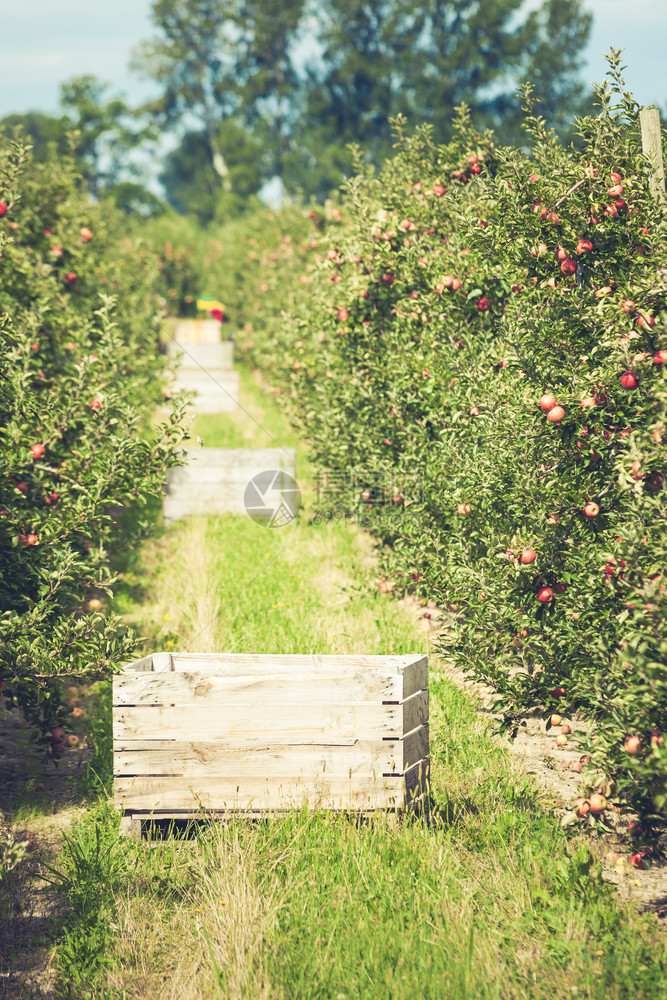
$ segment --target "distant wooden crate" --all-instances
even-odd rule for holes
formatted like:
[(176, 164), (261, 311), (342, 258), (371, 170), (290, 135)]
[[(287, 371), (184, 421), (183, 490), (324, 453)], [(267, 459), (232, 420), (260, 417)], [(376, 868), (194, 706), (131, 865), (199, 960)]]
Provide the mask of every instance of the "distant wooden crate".
[(224, 368), (185, 368), (181, 366), (178, 370), (172, 387), (174, 391), (185, 391), (193, 394), (191, 408), (196, 413), (210, 414), (214, 413), (233, 412), (239, 408), (240, 377), (237, 371)]
[(231, 369), (233, 364), (233, 343), (229, 341), (214, 343), (191, 344), (170, 340), (167, 345), (167, 352), (169, 356), (178, 358), (180, 363), (180, 369), (187, 369), (191, 368), (197, 370), (220, 369)]
[[(284, 514), (294, 517), (299, 498), (295, 495), (296, 481), (296, 454), (294, 449), (236, 449), (201, 448), (186, 450), (187, 464), (169, 470), (163, 502), (163, 519), (168, 523), (198, 514), (249, 513), (257, 520), (270, 520), (272, 510), (279, 518), (281, 501), (285, 506)], [(266, 517), (262, 518), (262, 493), (266, 493)], [(258, 484), (259, 494), (250, 485), (253, 481)], [(270, 477), (273, 470), (277, 474), (275, 478)]]
[(427, 656), (271, 655), (156, 653), (126, 667), (113, 681), (114, 792), (115, 804), (123, 810), (126, 827), (141, 820), (202, 815), (200, 811), (262, 813), (303, 807), (361, 811), (406, 808), (424, 793), (429, 778), (428, 663)]
[(187, 319), (170, 317), (164, 322), (170, 339), (174, 339), (183, 344), (213, 344), (222, 342), (222, 322), (211, 318), (203, 319)]

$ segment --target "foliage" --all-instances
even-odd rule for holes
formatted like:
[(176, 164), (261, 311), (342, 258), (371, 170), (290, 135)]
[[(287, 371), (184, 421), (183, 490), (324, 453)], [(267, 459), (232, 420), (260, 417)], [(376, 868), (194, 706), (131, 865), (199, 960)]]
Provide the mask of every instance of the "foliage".
[[(165, 301), (158, 299), (159, 261), (144, 245), (125, 236), (123, 219), (109, 203), (93, 205), (77, 186), (72, 162), (62, 157), (39, 164), (30, 161), (22, 145), (6, 141), (0, 153), (0, 199), (6, 208), (0, 223), (0, 324), (3, 332), (0, 360), (0, 578), (0, 677), (9, 687), (4, 692), (49, 724), (48, 702), (59, 676), (104, 674), (128, 657), (135, 644), (134, 636), (116, 620), (99, 613), (101, 601), (114, 587), (111, 553), (136, 541), (153, 523), (150, 498), (161, 493), (166, 468), (178, 461), (179, 413), (175, 407), (158, 428), (149, 431), (146, 420), (161, 396), (162, 361), (157, 351), (157, 329)], [(132, 507), (133, 519), (120, 518), (124, 507)]]
[(6, 116), (0, 123), (0, 128), (8, 135), (31, 146), (32, 158), (39, 162), (46, 162), (55, 155), (73, 157), (77, 174), (77, 182), (85, 184), (94, 197), (111, 196), (124, 207), (128, 206), (129, 184), (133, 189), (133, 199), (141, 203), (135, 207), (141, 210), (145, 201), (155, 210), (155, 200), (142, 184), (142, 169), (132, 155), (137, 148), (154, 137), (151, 126), (140, 122), (138, 114), (132, 111), (122, 97), (108, 98), (107, 93), (109, 87), (90, 74), (66, 81), (61, 86), (60, 106), (62, 113), (57, 116), (31, 112)]
[(178, 212), (195, 215), (201, 224), (206, 225), (216, 218), (229, 218), (256, 207), (256, 195), (262, 184), (262, 149), (259, 142), (233, 120), (229, 119), (218, 128), (218, 141), (228, 149), (227, 158), (231, 187), (229, 191), (221, 190), (218, 177), (214, 168), (205, 132), (187, 132), (177, 147), (168, 154), (160, 179), (168, 201)]
[[(452, 610), (457, 631), (445, 648), (459, 666), (495, 687), (506, 731), (514, 732), (520, 715), (535, 709), (585, 717), (590, 723), (583, 747), (616, 782), (616, 794), (647, 817), (663, 814), (667, 802), (665, 601), (665, 429), (667, 422), (665, 307), (667, 262), (665, 209), (648, 194), (648, 165), (641, 152), (637, 105), (622, 87), (617, 55), (612, 55), (611, 82), (599, 90), (600, 115), (579, 121), (581, 151), (564, 147), (536, 114), (529, 89), (526, 97), (529, 152), (498, 146), (490, 133), (476, 133), (465, 110), (459, 112), (450, 146), (436, 146), (427, 127), (408, 139), (398, 123), (400, 150), (378, 175), (361, 165), (342, 206), (312, 217), (319, 229), (301, 243), (288, 232), (247, 252), (246, 329), (239, 346), (279, 387), (329, 476), (337, 510), (361, 512), (374, 526), (396, 589), (415, 590)], [(537, 402), (547, 394), (561, 407), (548, 415)], [(641, 739), (639, 753), (626, 752), (627, 736)], [(292, 312), (289, 322), (275, 322), (281, 308)]]
[[(590, 35), (591, 17), (582, 10), (580, 0), (547, 0), (537, 9), (525, 14), (521, 0), (435, 0), (416, 6), (403, 0), (334, 0), (324, 7), (299, 0), (283, 0), (269, 9), (257, 0), (155, 0), (151, 8), (155, 36), (138, 47), (132, 66), (158, 84), (161, 96), (144, 109), (153, 120), (182, 135), (195, 119), (202, 127), (201, 140), (208, 146), (206, 186), (241, 193), (242, 171), (233, 176), (230, 159), (240, 160), (235, 136), (245, 130), (251, 138), (243, 155), (247, 167), (260, 167), (263, 179), (277, 177), (291, 196), (300, 191), (323, 200), (352, 166), (347, 144), (362, 142), (368, 156), (378, 165), (391, 151), (390, 117), (400, 114), (433, 124), (439, 142), (450, 138), (452, 108), (466, 100), (478, 129), (493, 125), (505, 139), (516, 138), (519, 116), (510, 95), (515, 85), (530, 77), (554, 124), (567, 126), (583, 104), (579, 76), (581, 53)], [(188, 171), (182, 182), (191, 190), (178, 203), (197, 200), (199, 167), (186, 156), (190, 138), (178, 156)], [(253, 158), (253, 142), (261, 145), (262, 157)]]

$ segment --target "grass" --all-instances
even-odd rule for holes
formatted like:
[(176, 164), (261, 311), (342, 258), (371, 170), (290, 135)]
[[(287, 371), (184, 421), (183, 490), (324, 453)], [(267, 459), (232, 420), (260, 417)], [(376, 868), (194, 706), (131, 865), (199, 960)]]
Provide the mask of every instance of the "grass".
[[(447, 680), (431, 657), (432, 810), (430, 820), (382, 815), (364, 820), (328, 813), (292, 812), (282, 816), (196, 824), (186, 837), (175, 833), (150, 845), (117, 839), (117, 816), (103, 799), (76, 824), (50, 877), (69, 914), (58, 928), (59, 997), (264, 1000), (473, 1000), (541, 1000), (555, 996), (589, 1000), (660, 1000), (667, 971), (665, 940), (653, 919), (619, 906), (586, 842), (562, 829), (541, 795), (490, 732), (468, 696)], [(132, 589), (121, 595), (121, 610), (142, 626), (150, 648), (268, 652), (421, 652), (430, 642), (401, 608), (370, 586), (374, 568), (367, 539), (349, 524), (314, 522), (310, 472), (300, 456), (299, 475), (306, 501), (302, 516), (288, 528), (268, 529), (241, 518), (200, 518), (173, 527), (145, 547), (141, 555), (146, 596), (139, 607), (131, 603)], [(282, 444), (290, 441), (271, 402), (246, 379), (244, 403)], [(209, 445), (237, 446), (246, 426), (222, 417), (198, 422), (197, 431)]]

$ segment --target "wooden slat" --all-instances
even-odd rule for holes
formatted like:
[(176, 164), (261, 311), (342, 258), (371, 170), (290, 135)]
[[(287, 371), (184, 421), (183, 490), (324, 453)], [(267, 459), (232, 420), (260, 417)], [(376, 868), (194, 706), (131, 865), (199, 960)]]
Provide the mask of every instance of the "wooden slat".
[(427, 689), (426, 691), (421, 691), (403, 701), (400, 706), (403, 712), (402, 731), (403, 735), (410, 733), (411, 731), (428, 722), (429, 718), (429, 693)]
[[(296, 452), (292, 449), (250, 449), (192, 448), (185, 450), (186, 464), (169, 470), (168, 482), (170, 486), (213, 483), (217, 484), (230, 480), (247, 482), (255, 476), (270, 470), (283, 471), (294, 478), (296, 471)], [(288, 487), (287, 479), (284, 488)]]
[(222, 325), (218, 320), (210, 319), (203, 320), (195, 319), (169, 318), (165, 323), (172, 337), (179, 342), (185, 344), (194, 344), (217, 343), (221, 342), (222, 332)]
[(652, 196), (662, 201), (666, 200), (665, 181), (662, 142), (662, 134), (660, 122), (660, 111), (656, 108), (645, 108), (640, 111), (640, 123), (642, 139), (642, 150), (644, 154), (650, 161), (651, 165), (649, 179), (649, 185)]
[(113, 729), (115, 739), (142, 738), (163, 738), (168, 735), (180, 740), (196, 742), (244, 740), (263, 743), (268, 739), (280, 746), (307, 743), (331, 745), (351, 745), (354, 741), (381, 738), (397, 738), (428, 721), (428, 692), (420, 692), (399, 704), (284, 704), (278, 708), (269, 704), (228, 705), (213, 708), (194, 704), (185, 709), (145, 706), (113, 708)]
[(359, 670), (352, 672), (311, 675), (255, 672), (241, 676), (183, 671), (164, 674), (145, 674), (133, 677), (119, 675), (113, 686), (113, 706), (145, 705), (186, 707), (190, 705), (218, 707), (254, 705), (260, 703), (277, 705), (288, 704), (316, 705), (320, 704), (400, 701), (402, 693), (402, 678), (395, 676), (382, 676), (373, 671)]
[(114, 773), (119, 776), (146, 775), (175, 775), (196, 779), (204, 778), (209, 772), (246, 777), (314, 776), (321, 773), (347, 776), (351, 773), (366, 773), (391, 774), (403, 771), (429, 755), (428, 726), (422, 726), (402, 740), (358, 741), (350, 747), (302, 746), (278, 748), (273, 745), (251, 748), (231, 747), (223, 743), (192, 743), (168, 741), (117, 741), (114, 746)]
[(233, 361), (233, 343), (229, 341), (210, 344), (206, 343), (198, 344), (182, 344), (174, 340), (170, 340), (167, 345), (167, 352), (169, 356), (179, 358), (180, 369), (195, 368), (211, 368), (232, 370)]
[[(356, 776), (352, 779), (334, 778), (310, 784), (300, 781), (287, 781), (280, 783), (275, 780), (263, 778), (231, 779), (209, 774), (200, 786), (186, 779), (141, 777), (133, 778), (117, 778), (114, 782), (114, 797), (116, 805), (126, 810), (189, 809), (197, 810), (200, 805), (206, 808), (222, 810), (256, 808), (276, 809), (299, 808), (303, 806), (339, 809), (356, 808), (390, 808), (402, 805), (405, 798), (406, 780), (402, 777)], [(411, 768), (411, 784), (416, 786)]]
[[(401, 676), (403, 684), (399, 700), (404, 699), (428, 687), (428, 658), (419, 654), (410, 654), (398, 656), (328, 655), (287, 654), (279, 655), (257, 654), (218, 654), (176, 653), (170, 654), (152, 654), (156, 656), (169, 656), (173, 671), (188, 671), (245, 677), (257, 673), (263, 674), (269, 672), (314, 675), (336, 673), (341, 675), (360, 670), (373, 671), (382, 676)], [(122, 675), (117, 675), (115, 683), (121, 678), (132, 675), (136, 664), (129, 664)]]
[(237, 397), (240, 383), (240, 377), (238, 371), (220, 368), (178, 368), (175, 377), (175, 388), (180, 390), (223, 393), (228, 392)]
[(195, 412), (210, 413), (235, 411), (239, 404), (240, 381), (238, 372), (224, 369), (214, 369), (204, 372), (200, 369), (179, 369), (172, 387), (174, 391), (183, 391), (195, 393), (195, 397), (191, 404)]
[(428, 787), (430, 782), (430, 759), (426, 758), (416, 763), (405, 772), (404, 777), (405, 796), (408, 803), (418, 798), (428, 791)]

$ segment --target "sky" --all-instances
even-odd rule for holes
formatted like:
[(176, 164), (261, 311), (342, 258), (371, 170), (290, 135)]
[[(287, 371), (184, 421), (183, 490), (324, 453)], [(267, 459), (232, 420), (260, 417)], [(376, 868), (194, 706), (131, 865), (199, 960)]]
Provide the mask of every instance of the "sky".
[[(151, 84), (129, 73), (128, 64), (131, 51), (137, 43), (150, 37), (150, 0), (0, 0), (0, 116), (31, 110), (53, 112), (57, 110), (60, 83), (75, 76), (92, 74), (112, 85), (109, 94), (123, 93), (131, 104), (137, 104), (154, 93)], [(662, 0), (584, 0), (584, 5), (594, 14), (594, 26), (582, 73), (583, 81), (601, 81), (607, 68), (601, 53), (611, 48), (624, 48), (627, 87), (641, 103), (667, 108), (667, 4)]]

